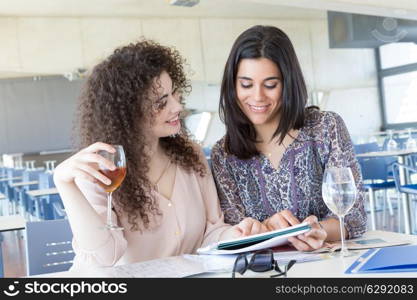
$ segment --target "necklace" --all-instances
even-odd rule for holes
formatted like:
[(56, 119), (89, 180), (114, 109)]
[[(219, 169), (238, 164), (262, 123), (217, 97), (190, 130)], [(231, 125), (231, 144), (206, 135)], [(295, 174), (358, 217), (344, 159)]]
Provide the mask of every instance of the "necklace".
[(271, 158), (273, 153), (274, 152), (280, 148), (283, 147), (285, 150), (286, 148), (286, 147), (283, 141), (282, 143), (278, 144), (277, 143), (275, 147), (278, 148), (278, 149), (274, 149), (270, 152), (263, 151), (259, 151), (269, 158)]
[(157, 192), (158, 190), (158, 184), (161, 179), (168, 169), (171, 164), (171, 160), (169, 158), (168, 161), (165, 167), (158, 178), (154, 183), (154, 188)]

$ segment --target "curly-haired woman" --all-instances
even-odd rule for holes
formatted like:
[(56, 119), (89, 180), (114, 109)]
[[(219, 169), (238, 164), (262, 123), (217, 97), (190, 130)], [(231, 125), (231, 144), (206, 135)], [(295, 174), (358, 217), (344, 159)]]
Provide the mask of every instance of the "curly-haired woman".
[[(111, 266), (194, 252), (198, 248), (214, 241), (260, 232), (266, 227), (249, 217), (234, 227), (224, 223), (213, 178), (200, 148), (191, 141), (179, 118), (182, 110), (181, 94), (189, 92), (190, 87), (183, 70), (183, 60), (177, 51), (148, 40), (143, 40), (118, 49), (104, 61), (94, 68), (86, 83), (79, 105), (79, 116), (80, 151), (59, 165), (55, 171), (54, 180), (62, 198), (74, 236), (73, 244), (76, 254), (73, 267), (90, 265)], [(113, 220), (126, 229), (122, 231), (103, 230), (106, 217), (106, 193), (98, 183), (110, 184), (110, 180), (98, 171), (99, 163), (114, 169), (114, 165), (96, 153), (101, 150), (113, 152), (112, 143), (124, 146), (127, 162), (127, 174), (119, 190), (114, 192)]]

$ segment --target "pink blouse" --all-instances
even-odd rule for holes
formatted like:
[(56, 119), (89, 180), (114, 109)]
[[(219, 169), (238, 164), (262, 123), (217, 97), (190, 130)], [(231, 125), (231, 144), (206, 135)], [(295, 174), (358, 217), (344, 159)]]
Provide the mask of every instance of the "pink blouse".
[[(151, 218), (150, 229), (141, 231), (131, 231), (126, 213), (117, 220), (119, 225), (126, 229), (119, 231), (109, 231), (111, 235), (105, 244), (99, 245), (93, 250), (82, 249), (77, 243), (75, 235), (73, 241), (73, 247), (76, 254), (72, 268), (83, 267), (88, 265), (101, 266), (119, 265), (195, 252), (197, 248), (219, 240), (222, 233), (231, 226), (224, 223), (223, 216), (220, 206), (214, 181), (209, 168), (206, 176), (202, 177), (194, 172), (188, 172), (176, 165), (176, 175), (171, 200), (154, 191), (162, 216)], [(98, 213), (106, 220), (106, 193), (99, 185), (86, 181), (75, 181), (79, 188)], [(113, 221), (116, 217), (113, 211)]]

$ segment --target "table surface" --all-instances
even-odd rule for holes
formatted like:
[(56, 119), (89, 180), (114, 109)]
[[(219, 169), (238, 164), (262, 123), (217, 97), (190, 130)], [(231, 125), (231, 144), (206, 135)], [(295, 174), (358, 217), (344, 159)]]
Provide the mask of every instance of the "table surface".
[(57, 189), (58, 188), (50, 188), (48, 189), (43, 189), (27, 191), (27, 194), (32, 197), (46, 196), (47, 195), (57, 194), (59, 193)]
[(14, 215), (10, 216), (0, 216), (0, 232), (4, 231), (8, 231), (25, 229), (26, 224), (26, 220), (22, 216), (18, 215)]
[[(395, 277), (404, 278), (406, 277), (417, 278), (417, 272), (389, 273), (357, 274), (344, 274), (345, 270), (362, 254), (368, 250), (354, 250), (355, 255), (347, 258), (333, 257), (325, 259), (307, 262), (296, 263), (288, 273), (288, 277), (292, 278), (302, 277), (315, 278), (358, 277)], [(63, 277), (126, 277), (126, 275), (122, 276), (122, 274), (127, 274), (131, 277), (144, 277), (137, 274), (135, 275), (135, 270), (138, 270), (138, 265), (142, 264), (146, 264), (146, 269), (153, 265), (155, 268), (159, 268), (170, 261), (175, 260), (180, 264), (185, 259), (181, 256), (176, 257), (166, 258), (160, 259), (116, 267), (98, 268), (89, 268), (85, 270), (76, 270), (38, 275), (31, 277), (54, 277), (58, 278)], [(373, 238), (377, 236), (389, 241), (391, 237), (397, 239), (404, 239), (409, 240), (412, 244), (417, 244), (417, 236), (408, 235), (391, 232), (373, 231), (364, 234), (364, 238)], [(210, 277), (231, 278), (231, 271), (220, 273), (205, 273), (194, 275), (193, 277)], [(276, 272), (275, 271), (260, 273), (256, 273), (248, 270), (244, 275), (238, 277), (268, 277)], [(120, 267), (123, 268), (124, 273), (120, 273)]]
[(1, 178), (0, 181), (1, 182), (5, 182), (11, 180), (17, 180), (22, 179), (21, 175), (20, 177), (14, 177), (8, 178), (10, 177), (5, 178)]
[(403, 156), (413, 154), (417, 154), (417, 150), (399, 150), (395, 151), (379, 151), (369, 152), (358, 154), (355, 156), (360, 157), (366, 158), (369, 157), (377, 157), (396, 156)]
[(6, 196), (4, 194), (0, 193), (0, 200), (2, 200), (6, 199)]
[(39, 183), (39, 181), (28, 181), (26, 182), (18, 182), (10, 184), (10, 187), (17, 187), (30, 185), (34, 185)]

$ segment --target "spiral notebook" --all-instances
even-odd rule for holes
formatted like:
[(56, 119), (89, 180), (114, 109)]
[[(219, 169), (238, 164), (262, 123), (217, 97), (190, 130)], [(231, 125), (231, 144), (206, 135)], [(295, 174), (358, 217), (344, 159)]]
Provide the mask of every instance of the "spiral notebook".
[(367, 273), (386, 273), (409, 272), (417, 272), (417, 245), (409, 245), (405, 246), (397, 246), (371, 249), (366, 252), (353, 263), (345, 272), (346, 274)]
[(197, 249), (197, 254), (235, 254), (239, 253), (259, 250), (278, 246), (286, 244), (289, 237), (298, 235), (306, 232), (311, 229), (310, 225), (306, 223), (302, 223), (300, 224), (285, 228), (260, 234), (253, 235), (214, 243), (206, 247)]

